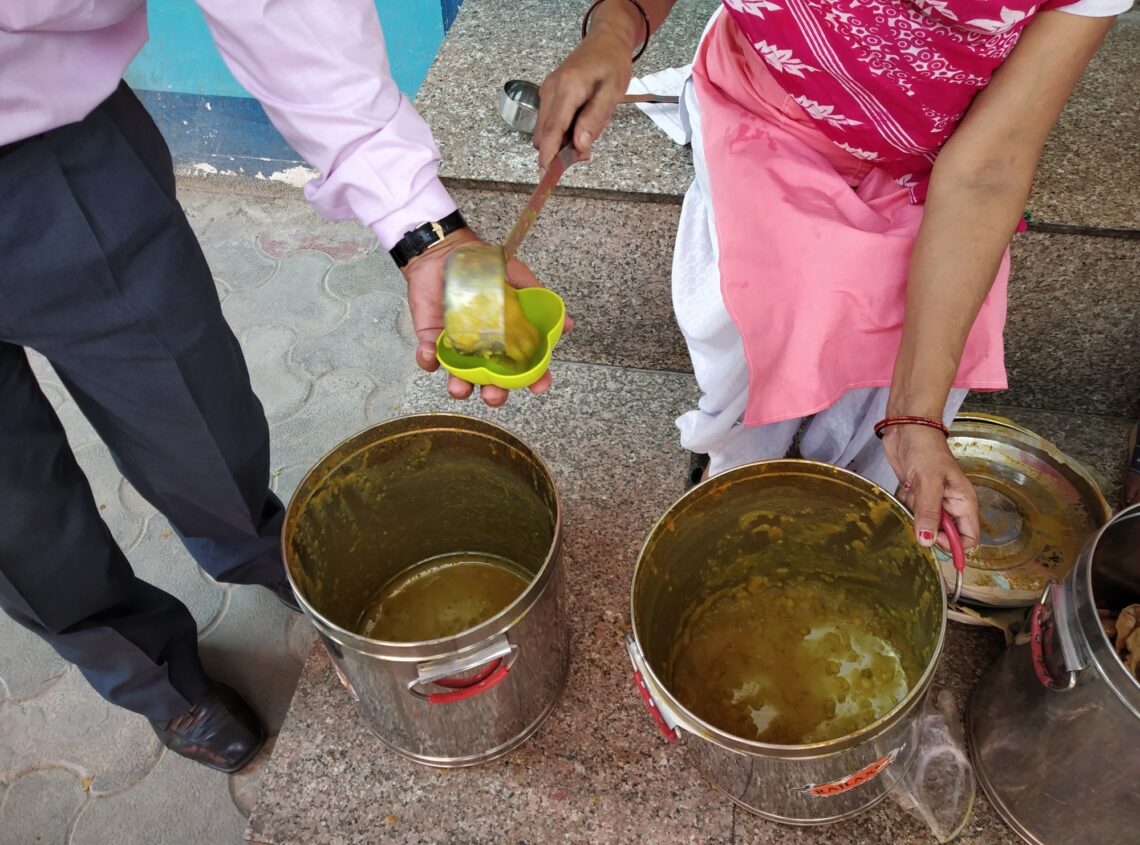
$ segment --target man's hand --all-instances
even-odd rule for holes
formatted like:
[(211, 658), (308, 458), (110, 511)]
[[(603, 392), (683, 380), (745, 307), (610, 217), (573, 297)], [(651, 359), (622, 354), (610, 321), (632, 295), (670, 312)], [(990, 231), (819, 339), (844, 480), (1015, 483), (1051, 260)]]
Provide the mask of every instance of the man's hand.
[[(443, 272), (447, 257), (455, 249), (484, 243), (470, 229), (464, 228), (447, 235), (441, 242), (410, 261), (402, 270), (408, 285), (408, 299), (415, 331), (419, 342), (415, 353), (417, 364), (426, 371), (433, 372), (440, 367), (436, 354), (436, 341), (444, 326), (443, 287)], [(527, 265), (517, 259), (512, 259), (507, 266), (508, 282), (516, 288), (539, 286), (539, 282)], [(488, 406), (497, 407), (506, 403), (510, 391), (491, 385), (481, 387), (480, 396)], [(448, 382), (448, 392), (454, 399), (465, 400), (473, 394), (474, 385), (451, 375)], [(528, 389), (535, 394), (545, 392), (551, 386), (551, 377), (548, 371)], [(567, 318), (566, 331), (573, 323)]]

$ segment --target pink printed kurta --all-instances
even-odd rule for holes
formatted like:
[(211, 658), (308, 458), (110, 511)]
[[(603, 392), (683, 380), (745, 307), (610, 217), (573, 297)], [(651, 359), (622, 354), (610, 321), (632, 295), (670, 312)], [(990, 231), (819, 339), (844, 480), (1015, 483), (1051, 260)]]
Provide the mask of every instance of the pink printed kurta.
[[(745, 425), (757, 425), (813, 414), (832, 404), (849, 389), (889, 385), (903, 325), (909, 258), (922, 217), (922, 206), (912, 203), (911, 191), (886, 168), (866, 155), (839, 151), (795, 96), (774, 79), (775, 72), (732, 17), (721, 14), (702, 42), (693, 69), (717, 235), (722, 297), (742, 337), (750, 372)], [(978, 389), (1006, 388), (1002, 343), (1009, 254), (969, 336), (954, 386)], [(855, 191), (849, 183), (851, 172), (872, 166)], [(829, 114), (846, 117), (848, 112), (833, 109)], [(846, 168), (835, 156), (848, 156)]]
[(1008, 57), (1025, 26), (1041, 8), (1068, 4), (1063, 0), (853, 0), (723, 0), (727, 13), (776, 79), (813, 120), (824, 135), (856, 157), (876, 163), (910, 190), (914, 201), (923, 201), (934, 157), (963, 117), (974, 96), (987, 85), (994, 71)]

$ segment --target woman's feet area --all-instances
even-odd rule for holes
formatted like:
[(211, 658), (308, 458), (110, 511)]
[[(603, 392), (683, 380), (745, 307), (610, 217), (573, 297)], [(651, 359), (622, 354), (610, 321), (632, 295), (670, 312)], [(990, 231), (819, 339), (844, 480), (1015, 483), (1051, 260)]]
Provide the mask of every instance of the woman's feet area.
[(686, 489), (690, 489), (698, 485), (709, 478), (709, 470), (710, 458), (708, 454), (690, 452), (690, 463), (686, 487)]

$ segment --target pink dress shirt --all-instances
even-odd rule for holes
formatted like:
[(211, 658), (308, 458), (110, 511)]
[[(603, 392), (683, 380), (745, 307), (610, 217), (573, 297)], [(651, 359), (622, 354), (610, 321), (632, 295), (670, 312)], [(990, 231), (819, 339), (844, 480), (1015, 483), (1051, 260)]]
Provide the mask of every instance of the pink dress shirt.
[[(306, 186), (305, 195), (319, 213), (331, 219), (356, 219), (370, 227), (387, 250), (408, 230), (451, 213), (457, 207), (438, 178), (439, 151), (426, 124), (392, 80), (379, 20), (372, 0), (339, 0), (334, 4), (297, 0), (198, 0), (222, 57), (234, 76), (261, 104), (283, 137), (321, 174)], [(145, 0), (1, 0), (0, 15), (0, 146), (82, 119), (115, 90), (125, 70), (147, 39)]]

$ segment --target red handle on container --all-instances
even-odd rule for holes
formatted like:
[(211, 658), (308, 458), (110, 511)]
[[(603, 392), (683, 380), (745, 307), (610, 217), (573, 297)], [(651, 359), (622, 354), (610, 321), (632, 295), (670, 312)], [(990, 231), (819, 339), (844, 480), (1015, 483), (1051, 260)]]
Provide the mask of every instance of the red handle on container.
[(480, 671), (471, 675), (458, 677), (441, 678), (433, 681), (434, 684), (452, 689), (464, 689), (472, 686), (484, 680), (496, 671), (502, 663), (502, 659), (498, 658), (490, 662)]
[(433, 704), (444, 704), (453, 703), (469, 699), (485, 692), (503, 681), (509, 673), (511, 667), (500, 658), (489, 664), (487, 669), (470, 678), (457, 679), (453, 678), (438, 679), (432, 683), (451, 688), (449, 692), (432, 692), (428, 694), (428, 703)]
[(953, 516), (943, 508), (941, 515), (941, 527), (947, 538), (955, 571), (955, 581), (954, 590), (950, 600), (953, 603), (957, 603), (961, 596), (963, 585), (963, 578), (966, 564), (964, 547)]
[(1049, 660), (1052, 656), (1052, 637), (1047, 639), (1041, 617), (1048, 603), (1052, 591), (1056, 586), (1056, 581), (1050, 581), (1046, 586), (1039, 601), (1034, 607), (1030, 616), (1030, 638), (1031, 660), (1036, 677), (1045, 688), (1056, 690), (1070, 690), (1076, 685), (1077, 673), (1070, 670), (1067, 685), (1061, 685), (1056, 682), (1049, 668)]
[(646, 684), (641, 672), (635, 667), (633, 671), (635, 682), (642, 699), (662, 736), (670, 743), (675, 743), (679, 740), (675, 729), (670, 728), (655, 702), (651, 693)]

